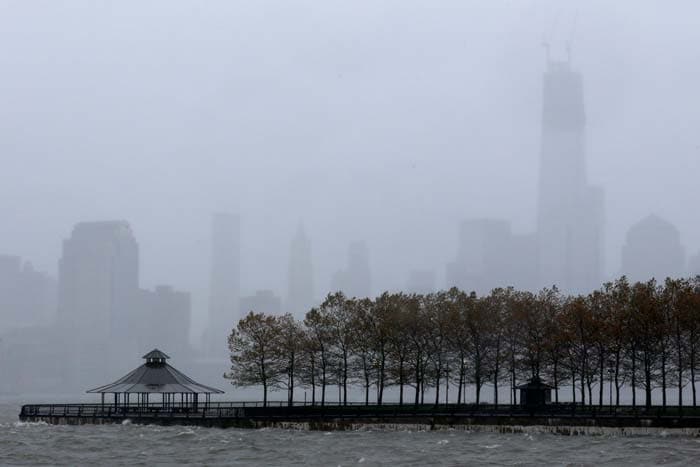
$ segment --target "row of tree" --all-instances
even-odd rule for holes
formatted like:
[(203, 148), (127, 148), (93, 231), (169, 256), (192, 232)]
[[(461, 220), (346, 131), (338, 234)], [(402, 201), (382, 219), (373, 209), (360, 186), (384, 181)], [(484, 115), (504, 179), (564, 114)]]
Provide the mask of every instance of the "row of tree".
[(668, 279), (662, 286), (653, 281), (630, 284), (624, 276), (585, 296), (565, 296), (553, 288), (534, 293), (500, 288), (483, 297), (453, 289), (425, 295), (414, 295), (385, 293), (375, 299), (346, 298), (341, 292), (330, 294), (320, 306), (309, 311), (301, 323), (290, 315), (274, 316), (251, 312), (238, 323), (228, 340), (231, 353), (231, 372), (225, 375), (235, 386), (262, 386), (265, 404), (270, 390), (287, 390), (289, 403), (293, 402), (295, 388), (310, 388), (313, 403), (326, 404), (328, 387), (338, 387), (338, 400), (347, 404), (349, 386), (362, 387), (366, 404), (370, 404), (370, 390), (376, 393), (376, 404), (382, 404), (388, 387), (397, 389), (399, 403), (424, 403), (426, 391), (434, 392), (434, 402), (447, 401), (465, 402), (466, 388), (471, 387), (477, 404), (481, 401), (484, 387), (492, 388), (494, 405), (499, 403), (499, 388), (508, 386), (511, 404), (516, 400), (516, 386), (533, 378), (542, 378), (554, 387), (554, 400), (559, 402), (561, 388), (570, 388), (571, 402), (603, 405), (605, 384), (611, 385), (616, 405), (620, 405), (621, 391), (630, 390), (632, 406), (638, 405), (637, 392), (643, 390), (645, 406), (652, 405), (652, 392), (660, 390), (662, 403), (665, 407), (669, 391), (677, 391), (677, 403), (682, 406), (684, 387), (692, 386), (692, 406), (696, 406), (696, 376), (700, 361), (700, 279)]

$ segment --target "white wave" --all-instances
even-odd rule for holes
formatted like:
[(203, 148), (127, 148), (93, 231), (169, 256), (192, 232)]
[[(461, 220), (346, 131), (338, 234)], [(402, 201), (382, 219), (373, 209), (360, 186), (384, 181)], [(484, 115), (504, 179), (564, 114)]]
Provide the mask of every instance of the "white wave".
[(49, 426), (49, 424), (44, 421), (32, 422), (28, 422), (18, 421), (13, 423), (14, 428), (15, 427), (21, 427), (42, 426)]

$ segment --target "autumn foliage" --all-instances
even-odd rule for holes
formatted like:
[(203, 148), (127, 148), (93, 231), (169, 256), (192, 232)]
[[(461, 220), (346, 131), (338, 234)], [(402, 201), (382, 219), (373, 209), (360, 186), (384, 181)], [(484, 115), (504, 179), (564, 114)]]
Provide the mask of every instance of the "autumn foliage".
[[(388, 389), (400, 404), (488, 402), (495, 403), (516, 403), (516, 386), (533, 378), (540, 378), (554, 386), (553, 399), (587, 405), (620, 404), (623, 399), (650, 407), (655, 393), (664, 406), (672, 393), (676, 404), (696, 405), (696, 375), (700, 362), (700, 279), (668, 279), (661, 285), (653, 281), (631, 284), (623, 277), (585, 296), (566, 296), (551, 288), (534, 293), (505, 288), (480, 297), (454, 289), (425, 295), (385, 293), (375, 299), (346, 297), (340, 292), (328, 295), (320, 306), (307, 312), (302, 323), (289, 315), (271, 316), (251, 311), (232, 331), (228, 342), (231, 353), (231, 372), (225, 375), (236, 386), (262, 386), (264, 402), (270, 390), (286, 390), (290, 405), (294, 400), (294, 391), (302, 388), (310, 393), (312, 403), (324, 405), (329, 401), (348, 403), (349, 387), (359, 389), (365, 404), (385, 402)], [(499, 400), (499, 389), (508, 389), (507, 401)], [(684, 400), (685, 387), (689, 387), (691, 401)]]

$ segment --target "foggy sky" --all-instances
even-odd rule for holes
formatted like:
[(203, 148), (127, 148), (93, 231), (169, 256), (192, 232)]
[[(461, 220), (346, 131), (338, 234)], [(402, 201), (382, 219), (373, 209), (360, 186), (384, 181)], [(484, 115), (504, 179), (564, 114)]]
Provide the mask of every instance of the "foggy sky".
[(62, 242), (77, 221), (119, 219), (129, 220), (140, 247), (143, 286), (166, 283), (192, 292), (195, 325), (205, 316), (209, 257), (209, 220), (213, 211), (237, 211), (242, 219), (242, 294), (267, 287), (285, 293), (289, 243), (301, 219), (312, 241), (318, 297), (325, 293), (333, 272), (344, 266), (348, 242), (363, 239), (369, 244), (374, 291), (403, 288), (410, 269), (436, 270), (438, 286), (444, 283), (444, 265), (455, 256), (459, 220), (484, 216), (511, 219), (516, 232), (534, 232), (540, 140), (541, 82), (545, 64), (544, 39), (551, 44), (552, 58), (565, 58), (565, 42), (572, 41), (572, 66), (584, 75), (589, 181), (604, 186), (606, 199), (606, 276), (618, 274), (625, 231), (652, 211), (677, 225), (688, 253), (700, 251), (700, 223), (696, 212), (700, 195), (700, 108), (697, 89), (700, 82), (700, 4), (694, 1), (431, 0), (333, 1), (50, 1), (0, 1), (0, 253), (21, 255), (55, 276)]

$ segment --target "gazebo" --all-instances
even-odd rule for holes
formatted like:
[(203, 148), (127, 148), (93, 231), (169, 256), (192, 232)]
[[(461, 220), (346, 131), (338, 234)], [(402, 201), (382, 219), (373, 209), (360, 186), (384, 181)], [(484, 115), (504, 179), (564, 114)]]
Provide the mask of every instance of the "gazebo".
[(551, 403), (551, 391), (553, 387), (543, 382), (539, 377), (535, 376), (528, 382), (517, 387), (520, 391), (520, 405), (532, 408), (535, 407), (539, 407)]
[(145, 363), (113, 383), (89, 390), (86, 393), (100, 393), (104, 407), (105, 394), (114, 394), (115, 408), (122, 404), (128, 407), (132, 394), (137, 394), (137, 403), (139, 407), (148, 406), (150, 394), (162, 394), (162, 407), (172, 409), (190, 407), (196, 410), (200, 393), (205, 395), (205, 406), (209, 404), (211, 394), (223, 394), (221, 390), (200, 384), (190, 378), (171, 366), (165, 361), (171, 358), (159, 349), (155, 349), (143, 356)]

